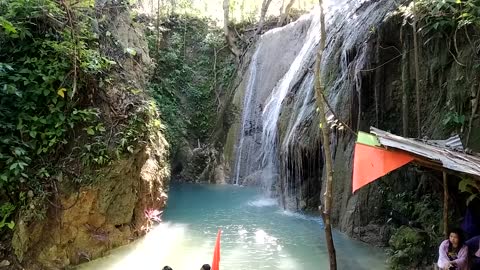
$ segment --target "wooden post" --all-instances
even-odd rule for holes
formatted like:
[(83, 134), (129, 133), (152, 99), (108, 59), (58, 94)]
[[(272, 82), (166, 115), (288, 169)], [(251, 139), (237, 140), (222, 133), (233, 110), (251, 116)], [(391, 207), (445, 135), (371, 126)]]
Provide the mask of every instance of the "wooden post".
[(444, 170), (443, 173), (443, 178), (444, 194), (443, 213), (443, 234), (444, 234), (447, 239), (448, 237), (448, 204), (449, 196), (448, 187), (447, 174)]
[(319, 0), (320, 10), (320, 24), (321, 29), (320, 40), (320, 45), (317, 54), (315, 66), (315, 92), (321, 126), (322, 142), (325, 164), (324, 170), (326, 171), (326, 190), (324, 196), (325, 204), (323, 209), (320, 209), (324, 222), (326, 241), (329, 256), (330, 270), (337, 270), (336, 261), (336, 253), (333, 241), (331, 221), (332, 196), (333, 182), (333, 165), (330, 147), (329, 127), (328, 126), (325, 114), (325, 100), (323, 94), (324, 87), (323, 86), (323, 82), (321, 76), (321, 62), (324, 48), (325, 48), (326, 39), (325, 18), (323, 9), (322, 0)]

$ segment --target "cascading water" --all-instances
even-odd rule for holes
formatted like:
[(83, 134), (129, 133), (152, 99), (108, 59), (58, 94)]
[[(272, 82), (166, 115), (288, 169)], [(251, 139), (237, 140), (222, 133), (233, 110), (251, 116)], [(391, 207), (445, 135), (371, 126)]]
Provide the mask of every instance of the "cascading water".
[[(262, 153), (260, 145), (263, 144), (261, 140), (264, 123), (262, 116), (265, 101), (270, 95), (273, 89), (289, 70), (290, 65), (295, 59), (304, 45), (304, 42), (307, 35), (305, 30), (310, 26), (311, 15), (306, 15), (297, 21), (282, 28), (275, 29), (262, 35), (257, 42), (257, 46), (249, 64), (247, 75), (244, 79), (243, 86), (243, 108), (236, 148), (233, 179), (233, 184), (250, 184), (248, 178), (255, 178), (255, 182), (266, 187), (265, 181), (257, 181), (266, 177), (263, 171), (264, 163), (261, 162)], [(291, 44), (290, 49), (286, 51), (280, 56), (271, 57), (271, 54), (277, 52), (273, 49), (280, 44)], [(296, 33), (293, 35), (281, 35), (284, 32)], [(279, 62), (284, 64), (278, 65)]]
[[(314, 83), (314, 76), (313, 72), (308, 72), (307, 77), (303, 82), (298, 93), (299, 97), (303, 97), (295, 100), (293, 107), (293, 112), (290, 117), (286, 131), (286, 135), (282, 143), (280, 152), (285, 154), (280, 156), (280, 167), (282, 168), (293, 167), (293, 176), (290, 174), (282, 174), (282, 178), (284, 178), (286, 184), (285, 191), (285, 196), (289, 198), (295, 198), (295, 200), (290, 204), (294, 203), (296, 209), (300, 208), (296, 199), (295, 193), (298, 189), (300, 198), (304, 197), (302, 186), (304, 176), (299, 169), (300, 166), (292, 166), (291, 161), (289, 165), (289, 157), (293, 155), (298, 147), (290, 142), (299, 141), (298, 135), (302, 132), (300, 131), (304, 126), (305, 117), (309, 115), (313, 115), (315, 109), (313, 106), (309, 106), (314, 100), (314, 93), (312, 90)], [(286, 199), (284, 203), (288, 203)]]
[[(238, 185), (240, 176), (242, 161), (245, 163), (245, 167), (251, 167), (252, 162), (255, 161), (251, 156), (253, 144), (252, 141), (255, 142), (255, 136), (256, 132), (254, 133), (254, 137), (251, 141), (249, 146), (244, 150), (244, 144), (247, 137), (245, 132), (254, 132), (257, 124), (252, 125), (253, 114), (255, 113), (252, 109), (255, 102), (253, 97), (254, 93), (254, 88), (256, 84), (257, 64), (258, 54), (261, 44), (256, 50), (252, 57), (250, 68), (249, 77), (244, 99), (243, 106), (242, 119), (240, 133), (240, 141), (239, 139), (237, 154), (235, 168), (235, 177), (234, 184)], [(245, 154), (247, 157), (242, 156)]]
[[(262, 177), (266, 187), (270, 187), (277, 178), (279, 161), (278, 160), (277, 144), (278, 138), (278, 121), (283, 101), (291, 88), (296, 83), (295, 79), (301, 77), (300, 74), (307, 72), (310, 67), (307, 63), (311, 61), (311, 56), (315, 54), (317, 45), (320, 39), (319, 26), (320, 20), (317, 12), (313, 12), (310, 19), (311, 21), (306, 40), (301, 50), (291, 65), (289, 70), (273, 90), (265, 106), (262, 116), (263, 129), (261, 143), (263, 172)], [(286, 190), (283, 186), (282, 190)], [(281, 204), (285, 204), (284, 200)]]
[[(295, 28), (290, 25), (268, 31), (261, 37), (251, 62), (249, 75), (245, 90), (240, 139), (238, 140), (235, 164), (235, 183), (240, 183), (241, 179), (256, 172), (255, 176), (260, 179), (267, 191), (277, 187), (276, 195), (281, 195), (284, 206), (291, 208), (317, 207), (321, 187), (322, 165), (322, 155), (313, 85), (313, 66), (320, 37), (320, 27), (318, 10), (303, 16), (293, 24), (304, 24)], [(327, 86), (326, 95), (329, 102), (336, 114), (355, 128), (359, 122), (361, 114), (360, 109), (362, 88), (369, 87), (364, 82), (366, 74), (362, 71), (372, 68), (372, 47), (368, 41), (375, 37), (375, 27), (382, 22), (387, 14), (395, 9), (398, 4), (394, 1), (352, 0), (328, 1), (325, 6), (327, 18), (327, 45), (321, 65), (322, 75)], [(286, 52), (293, 52), (288, 62), (283, 61), (271, 62), (269, 68), (262, 67), (269, 58), (278, 59)], [(254, 144), (247, 142), (249, 122), (256, 123)], [(335, 148), (339, 140), (334, 129), (332, 133), (332, 154), (336, 154)], [(293, 36), (290, 42), (271, 42), (279, 36)], [(269, 84), (262, 84), (264, 80), (275, 76), (276, 82)], [(280, 77), (276, 70), (285, 68)], [(329, 110), (327, 118), (334, 120), (332, 114)], [(307, 202), (308, 198), (316, 198)], [(352, 154), (347, 151), (346, 155)]]

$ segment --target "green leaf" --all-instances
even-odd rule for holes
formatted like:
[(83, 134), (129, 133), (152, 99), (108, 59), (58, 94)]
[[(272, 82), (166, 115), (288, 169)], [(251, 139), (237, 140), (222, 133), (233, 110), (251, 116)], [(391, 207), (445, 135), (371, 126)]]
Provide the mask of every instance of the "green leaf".
[(26, 152), (22, 149), (18, 147), (15, 147), (14, 152), (17, 157), (20, 156), (24, 155), (25, 153)]
[(21, 170), (22, 169), (23, 171), (24, 167), (28, 166), (28, 164), (22, 161), (21, 161), (19, 162), (18, 163), (18, 164)]
[(95, 133), (92, 126), (90, 126), (86, 129), (87, 133), (87, 134), (92, 135), (96, 134)]
[(16, 29), (13, 25), (13, 24), (8, 21), (2, 17), (0, 17), (0, 26), (2, 26), (7, 34), (17, 34), (17, 30)]
[(29, 133), (30, 137), (35, 138), (37, 133), (36, 131), (30, 131)]
[(466, 202), (467, 206), (471, 203), (470, 202), (478, 196), (478, 194), (472, 194), (467, 198)]
[(12, 166), (9, 167), (10, 170), (14, 170), (18, 167), (18, 163), (14, 163), (10, 165)]
[(66, 88), (60, 88), (59, 90), (58, 88), (57, 94), (63, 98), (65, 97), (64, 93), (67, 91)]
[(472, 193), (472, 188), (470, 187), (476, 187), (476, 185), (475, 180), (474, 180), (470, 178), (464, 178), (459, 182), (458, 187), (459, 191), (462, 192)]
[(7, 227), (12, 230), (13, 230), (14, 226), (15, 228), (15, 223), (16, 222), (12, 221), (8, 223), (7, 222)]

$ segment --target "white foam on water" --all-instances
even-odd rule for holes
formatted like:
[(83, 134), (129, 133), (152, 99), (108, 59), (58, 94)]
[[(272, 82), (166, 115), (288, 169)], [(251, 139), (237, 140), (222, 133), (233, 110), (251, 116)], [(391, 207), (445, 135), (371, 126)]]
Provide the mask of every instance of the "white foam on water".
[(323, 221), (321, 217), (318, 217), (310, 216), (297, 212), (290, 211), (286, 210), (279, 210), (276, 212), (282, 215), (291, 217), (297, 219), (305, 220), (315, 222), (321, 224), (323, 227)]
[(248, 202), (248, 205), (251, 206), (258, 207), (262, 207), (277, 206), (278, 204), (277, 200), (273, 198), (262, 198), (257, 200)]

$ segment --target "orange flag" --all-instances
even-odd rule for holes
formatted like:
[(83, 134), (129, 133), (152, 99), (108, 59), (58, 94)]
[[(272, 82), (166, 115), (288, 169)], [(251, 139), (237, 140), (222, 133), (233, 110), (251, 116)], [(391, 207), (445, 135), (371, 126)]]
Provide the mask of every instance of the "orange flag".
[(211, 270), (219, 270), (220, 254), (220, 245), (221, 229), (219, 229), (217, 235), (216, 242), (214, 250), (213, 260)]
[(353, 178), (352, 185), (352, 192), (353, 192), (396, 169), (412, 161), (414, 157), (403, 152), (391, 150), (387, 150), (383, 148), (356, 143), (355, 147), (354, 158)]

